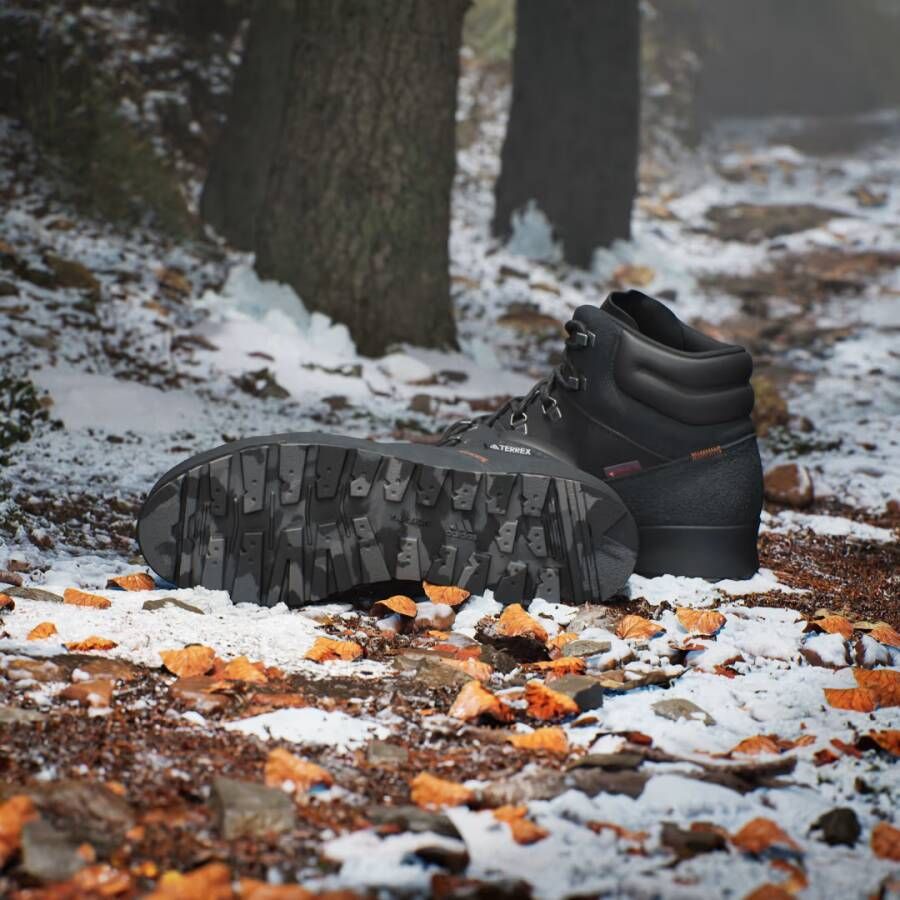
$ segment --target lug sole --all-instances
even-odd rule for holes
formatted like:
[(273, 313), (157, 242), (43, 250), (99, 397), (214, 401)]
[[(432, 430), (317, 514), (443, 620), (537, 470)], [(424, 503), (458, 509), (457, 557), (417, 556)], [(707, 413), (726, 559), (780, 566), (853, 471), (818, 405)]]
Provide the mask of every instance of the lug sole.
[(462, 586), (476, 595), (489, 588), (503, 604), (539, 598), (574, 603), (606, 600), (623, 586), (635, 564), (638, 528), (618, 496), (603, 485), (541, 474), (488, 472), (435, 466), (348, 441), (348, 446), (287, 439), (264, 443), (227, 445), (189, 460), (161, 479), (147, 499), (138, 520), (138, 540), (147, 562), (159, 575), (181, 587), (201, 586), (229, 591), (234, 602), (300, 607), (361, 586), (396, 581), (419, 581)]

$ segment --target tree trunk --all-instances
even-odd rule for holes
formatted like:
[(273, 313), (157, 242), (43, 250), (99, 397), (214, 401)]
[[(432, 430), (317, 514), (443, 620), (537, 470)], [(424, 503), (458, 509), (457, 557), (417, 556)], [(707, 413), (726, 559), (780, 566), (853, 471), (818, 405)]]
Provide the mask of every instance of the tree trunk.
[[(455, 113), (461, 28), (467, 0), (296, 0), (290, 20), (267, 39), (277, 48), (271, 55), (248, 53), (246, 79), (258, 86), (245, 94), (256, 104), (235, 127), (252, 159), (260, 160), (266, 174), (262, 203), (255, 203), (257, 174), (246, 168), (247, 181), (232, 188), (247, 193), (224, 206), (229, 233), (238, 234), (234, 212), (242, 207), (255, 223), (250, 226), (259, 275), (292, 284), (306, 305), (348, 325), (361, 352), (376, 356), (398, 341), (431, 346), (451, 345), (456, 337), (449, 292), (448, 251), (450, 199), (455, 160)], [(267, 98), (260, 86), (264, 69), (275, 82), (271, 67), (287, 59), (285, 87)], [(254, 134), (246, 119), (266, 122), (265, 133)], [(263, 22), (254, 22), (254, 39), (262, 45)], [(278, 114), (259, 108), (270, 102), (281, 105)], [(282, 40), (291, 44), (287, 54), (280, 49)], [(261, 16), (271, 16), (266, 2)]]
[(630, 236), (631, 209), (636, 187), (639, 117), (639, 12), (637, 0), (518, 0), (515, 50), (513, 57), (513, 98), (502, 155), (501, 175), (497, 181), (494, 232), (505, 239), (511, 235), (513, 216), (533, 201), (549, 220), (569, 262), (587, 268), (596, 248)]

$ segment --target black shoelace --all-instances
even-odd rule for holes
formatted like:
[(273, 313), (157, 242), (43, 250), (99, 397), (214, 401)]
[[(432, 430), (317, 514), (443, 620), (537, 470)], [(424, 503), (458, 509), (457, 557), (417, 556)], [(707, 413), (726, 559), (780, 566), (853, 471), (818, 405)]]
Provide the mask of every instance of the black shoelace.
[[(439, 440), (438, 445), (457, 444), (466, 432), (479, 425), (494, 426), (500, 423), (508, 416), (508, 425), (513, 430), (522, 430), (527, 433), (528, 410), (535, 400), (539, 398), (541, 413), (553, 421), (563, 418), (558, 401), (552, 392), (557, 386), (570, 391), (582, 390), (586, 385), (586, 378), (566, 359), (544, 378), (538, 381), (526, 395), (508, 400), (494, 412), (469, 419), (462, 419), (450, 425)], [(564, 325), (568, 335), (565, 342), (567, 349), (575, 350), (593, 346), (596, 336), (577, 320), (570, 320)]]

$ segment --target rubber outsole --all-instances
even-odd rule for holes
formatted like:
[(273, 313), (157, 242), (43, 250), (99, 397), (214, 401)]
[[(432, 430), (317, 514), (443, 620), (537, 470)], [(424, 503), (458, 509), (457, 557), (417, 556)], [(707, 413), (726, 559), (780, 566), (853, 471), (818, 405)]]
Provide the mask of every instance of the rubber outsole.
[(492, 472), (433, 465), (380, 449), (389, 445), (292, 440), (288, 438), (265, 443), (242, 442), (202, 454), (174, 469), (154, 487), (138, 517), (138, 540), (148, 564), (160, 575), (181, 587), (197, 586), (229, 590), (233, 601), (299, 607), (365, 585), (394, 581), (422, 581), (458, 585), (477, 595), (490, 588), (501, 603), (528, 601), (534, 597), (576, 603), (606, 600), (623, 586), (635, 564), (638, 535), (634, 520), (617, 495), (601, 483), (526, 472)]

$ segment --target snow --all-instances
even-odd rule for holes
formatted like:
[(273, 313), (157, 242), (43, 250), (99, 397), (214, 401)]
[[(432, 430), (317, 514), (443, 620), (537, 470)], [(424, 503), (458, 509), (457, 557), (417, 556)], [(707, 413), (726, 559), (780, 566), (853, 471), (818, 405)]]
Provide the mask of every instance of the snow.
[(847, 537), (852, 540), (879, 543), (890, 543), (898, 540), (897, 533), (888, 529), (834, 515), (808, 514), (790, 510), (784, 510), (773, 516), (765, 514), (761, 528), (779, 533), (788, 533), (799, 530), (809, 530), (819, 535)]
[(330, 712), (311, 707), (278, 710), (229, 723), (225, 726), (226, 730), (252, 735), (264, 740), (282, 740), (299, 744), (328, 746), (345, 751), (355, 749), (373, 738), (383, 738), (389, 735), (388, 729), (376, 722), (360, 717), (352, 717), (342, 712)]

